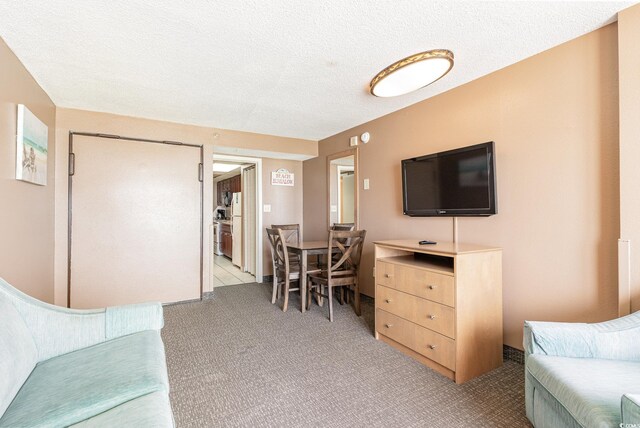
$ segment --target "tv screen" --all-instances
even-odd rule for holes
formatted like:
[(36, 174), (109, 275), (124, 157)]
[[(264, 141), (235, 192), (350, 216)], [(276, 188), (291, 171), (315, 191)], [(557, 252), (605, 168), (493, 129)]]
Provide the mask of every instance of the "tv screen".
[(481, 144), (409, 159), (402, 160), (403, 214), (410, 216), (487, 216), (497, 213), (496, 199), (494, 141)]

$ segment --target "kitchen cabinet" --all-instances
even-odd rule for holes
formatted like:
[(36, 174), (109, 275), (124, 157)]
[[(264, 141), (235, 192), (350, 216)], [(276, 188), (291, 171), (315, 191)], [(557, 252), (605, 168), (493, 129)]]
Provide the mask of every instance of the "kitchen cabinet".
[(223, 196), (224, 192), (230, 192), (232, 193), (241, 192), (241, 176), (237, 175), (228, 179), (223, 180), (216, 183), (217, 198), (216, 199), (217, 205), (224, 206), (224, 200)]

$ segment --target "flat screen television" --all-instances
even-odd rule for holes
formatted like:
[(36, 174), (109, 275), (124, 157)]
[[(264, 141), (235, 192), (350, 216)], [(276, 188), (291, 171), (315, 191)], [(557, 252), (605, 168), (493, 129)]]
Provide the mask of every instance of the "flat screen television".
[(489, 216), (497, 213), (494, 141), (409, 159), (402, 160), (403, 214), (410, 216)]

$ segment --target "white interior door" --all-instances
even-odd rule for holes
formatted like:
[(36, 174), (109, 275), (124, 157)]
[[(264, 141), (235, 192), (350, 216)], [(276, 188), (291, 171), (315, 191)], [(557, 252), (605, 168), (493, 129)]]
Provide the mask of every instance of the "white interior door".
[(256, 167), (250, 167), (243, 170), (243, 191), (244, 205), (243, 218), (245, 235), (244, 236), (244, 270), (255, 276), (256, 274), (256, 209)]
[(152, 301), (171, 302), (201, 298), (201, 184), (199, 180), (199, 164), (201, 160), (201, 149), (196, 147), (102, 138), (75, 135), (73, 140), (74, 166), (70, 207), (72, 216), (71, 235), (70, 302), (72, 308), (92, 308)]

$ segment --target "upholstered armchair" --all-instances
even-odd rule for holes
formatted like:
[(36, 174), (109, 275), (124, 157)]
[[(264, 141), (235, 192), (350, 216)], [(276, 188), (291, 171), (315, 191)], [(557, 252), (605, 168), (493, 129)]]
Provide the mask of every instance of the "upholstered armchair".
[(630, 315), (610, 321), (592, 324), (575, 323), (537, 322), (526, 321), (524, 327), (525, 373), (525, 394), (526, 414), (535, 427), (618, 427), (625, 423), (640, 427), (640, 311)]

